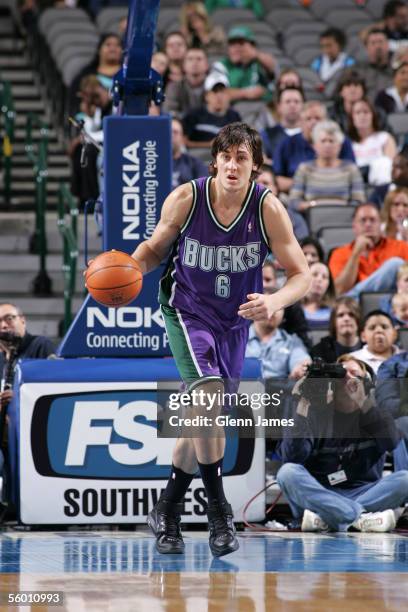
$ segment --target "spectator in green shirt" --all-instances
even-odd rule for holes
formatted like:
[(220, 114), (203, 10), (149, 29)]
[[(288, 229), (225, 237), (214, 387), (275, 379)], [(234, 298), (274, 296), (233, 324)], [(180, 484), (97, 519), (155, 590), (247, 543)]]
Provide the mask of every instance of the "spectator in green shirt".
[(261, 100), (266, 101), (271, 100), (276, 62), (273, 56), (257, 49), (255, 36), (248, 26), (236, 26), (231, 28), (228, 34), (228, 56), (213, 64), (212, 71), (217, 71), (227, 75), (230, 85), (229, 92), (230, 102), (241, 101), (256, 101)]
[(221, 8), (242, 8), (251, 10), (257, 18), (261, 19), (264, 15), (264, 9), (261, 0), (205, 0), (205, 5), (208, 12), (209, 13)]

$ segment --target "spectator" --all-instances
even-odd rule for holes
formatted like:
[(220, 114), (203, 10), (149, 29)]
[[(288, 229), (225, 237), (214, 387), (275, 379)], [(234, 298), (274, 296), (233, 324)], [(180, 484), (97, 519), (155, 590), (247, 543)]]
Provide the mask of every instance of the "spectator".
[(307, 322), (312, 329), (320, 328), (324, 328), (328, 326), (332, 306), (335, 295), (333, 281), (328, 266), (321, 262), (316, 262), (310, 265), (312, 280), (309, 291), (303, 299), (302, 302), (303, 311)]
[(302, 80), (298, 72), (293, 68), (284, 68), (280, 73), (276, 83), (276, 87), (277, 91), (279, 91), (288, 88), (293, 88), (301, 90), (303, 94), (303, 87)]
[(323, 248), (318, 240), (310, 236), (308, 236), (300, 241), (301, 248), (310, 267), (314, 262), (324, 262), (325, 260)]
[(165, 53), (158, 51), (152, 55), (151, 66), (156, 71), (164, 78), (169, 66), (169, 62), (168, 58)]
[(393, 160), (391, 174), (391, 184), (376, 187), (369, 197), (369, 201), (381, 208), (387, 194), (398, 188), (408, 188), (408, 146), (405, 146)]
[[(371, 381), (364, 363), (345, 355), (339, 360), (346, 370), (346, 377), (335, 384), (333, 400), (328, 405), (316, 406), (309, 403), (307, 411), (302, 410), (294, 414), (295, 425), (282, 441), (279, 449), (284, 463), (277, 475), (277, 481), (287, 500), (295, 518), (302, 521), (302, 531), (346, 531), (351, 526), (360, 531), (389, 531), (397, 525), (394, 510), (408, 502), (408, 472), (401, 471), (383, 478), (382, 474), (386, 452), (394, 449), (399, 442), (399, 434), (389, 412), (377, 409), (368, 390)], [(341, 433), (355, 430), (355, 436)]]
[(232, 102), (247, 100), (253, 101), (258, 100), (268, 100), (272, 97), (270, 89), (276, 68), (276, 62), (272, 55), (257, 49), (255, 36), (250, 28), (246, 26), (235, 26), (228, 31), (228, 46), (227, 57), (213, 64), (212, 69), (226, 74), (230, 84), (229, 95)]
[(366, 94), (373, 102), (378, 92), (391, 86), (393, 75), (391, 65), (391, 56), (389, 44), (385, 30), (377, 27), (369, 29), (364, 43), (367, 56), (367, 60), (359, 62), (356, 66), (357, 71), (364, 76), (366, 87)]
[(304, 212), (310, 208), (322, 204), (354, 205), (363, 202), (365, 198), (364, 188), (360, 173), (356, 165), (352, 162), (340, 159), (339, 155), (344, 137), (337, 124), (331, 121), (322, 121), (313, 127), (312, 139), (316, 155), (316, 160), (301, 163), (296, 171), (289, 199), (289, 207), (300, 212)]
[(398, 151), (393, 136), (386, 131), (381, 130), (377, 113), (371, 102), (367, 99), (361, 99), (352, 105), (348, 134), (353, 144), (353, 149), (357, 164), (366, 180), (371, 185), (389, 184), (391, 176), (392, 161)]
[(264, 15), (264, 8), (261, 0), (205, 0), (205, 5), (209, 13), (211, 13), (215, 10), (220, 8), (235, 7), (243, 8), (251, 10), (258, 19), (262, 19)]
[(248, 342), (246, 350), (246, 357), (255, 357), (261, 360), (262, 366), (262, 376), (264, 379), (273, 378), (284, 378), (299, 379), (304, 375), (306, 366), (311, 360), (303, 343), (295, 334), (289, 334), (279, 327), (282, 321), (284, 313), (283, 309), (277, 311), (268, 319), (262, 319), (254, 322), (250, 328)]
[(278, 91), (277, 98), (277, 113), (278, 123), (272, 127), (262, 130), (260, 134), (262, 138), (265, 154), (268, 159), (271, 160), (276, 146), (285, 136), (292, 136), (301, 132), (300, 121), (301, 113), (304, 101), (304, 96), (301, 89), (293, 87), (287, 87)]
[(339, 78), (334, 95), (334, 102), (330, 112), (330, 118), (337, 122), (344, 132), (348, 132), (351, 111), (354, 103), (364, 98), (366, 94), (366, 87), (364, 78), (354, 69), (345, 69)]
[[(13, 347), (16, 352), (15, 355), (16, 359), (30, 358), (31, 359), (44, 359), (55, 353), (55, 349), (53, 344), (47, 337), (33, 335), (28, 332), (25, 316), (19, 307), (9, 302), (4, 302), (0, 304), (0, 334), (7, 334), (8, 339), (0, 339), (0, 372), (3, 373), (6, 363), (10, 360)], [(0, 393), (0, 402), (1, 408), (5, 408), (13, 397), (12, 388), (7, 388)]]
[(311, 67), (319, 76), (321, 80), (325, 83), (332, 79), (341, 70), (354, 64), (355, 60), (344, 52), (346, 44), (346, 36), (341, 30), (331, 27), (320, 34), (320, 44), (321, 54), (312, 62)]
[(405, 242), (381, 236), (381, 222), (379, 212), (375, 205), (368, 203), (358, 206), (354, 212), (352, 226), (355, 237), (353, 242), (334, 249), (330, 258), (329, 266), (334, 279), (337, 295), (345, 293), (357, 299), (362, 291), (394, 291), (396, 276), (399, 267), (408, 257), (408, 246)]
[[(82, 136), (73, 138), (69, 146), (69, 154), (72, 162), (71, 193), (79, 198), (82, 206), (89, 199), (96, 200), (99, 195), (99, 150), (95, 145), (90, 143), (86, 144), (85, 155), (86, 164), (83, 163), (84, 159)], [(112, 101), (109, 91), (103, 87), (95, 75), (88, 75), (81, 80), (79, 95), (81, 101), (79, 112), (75, 117), (78, 122), (83, 120), (85, 131), (99, 144), (103, 144), (103, 135), (102, 122), (104, 117), (112, 113)]]
[(109, 91), (112, 87), (114, 75), (121, 69), (122, 49), (121, 39), (118, 35), (109, 33), (101, 36), (95, 57), (88, 65), (84, 67), (78, 75), (74, 79), (70, 87), (69, 98), (70, 102), (69, 105), (71, 117), (75, 115), (79, 106), (78, 93), (81, 81), (84, 76), (95, 74), (103, 87)]
[(193, 179), (208, 175), (208, 170), (200, 160), (189, 154), (185, 150), (185, 142), (183, 128), (181, 121), (176, 118), (173, 118), (172, 123), (172, 146), (173, 164), (172, 185), (172, 189)]
[(170, 65), (177, 65), (182, 71), (183, 67), (184, 61), (188, 48), (186, 40), (183, 34), (179, 31), (171, 31), (165, 37), (163, 46), (163, 50), (167, 57), (169, 61)]
[(401, 49), (396, 55), (392, 62), (393, 74), (393, 86), (385, 89), (379, 92), (375, 100), (375, 105), (388, 114), (398, 112), (408, 112), (408, 49)]
[(184, 69), (184, 76), (181, 81), (169, 83), (166, 90), (166, 98), (163, 105), (164, 111), (180, 117), (190, 110), (198, 107), (202, 107), (204, 103), (204, 82), (206, 78), (208, 70), (208, 59), (203, 49), (188, 49), (183, 63)]
[(405, 0), (390, 0), (384, 5), (383, 18), (385, 27), (384, 29), (388, 39), (391, 51), (394, 52), (403, 44), (408, 43), (408, 6)]
[[(271, 166), (264, 164), (260, 169), (260, 173), (256, 180), (259, 183), (270, 189), (273, 194), (279, 197), (278, 186)], [(305, 220), (301, 213), (293, 210), (287, 209), (287, 211), (292, 223), (295, 235), (299, 241), (300, 240), (308, 235), (309, 231)]]
[[(301, 116), (301, 124), (302, 132), (293, 136), (288, 136), (279, 142), (275, 149), (273, 159), (273, 167), (278, 182), (279, 190), (283, 192), (289, 192), (293, 183), (292, 179), (300, 163), (312, 160), (316, 158), (316, 152), (312, 144), (312, 130), (317, 123), (327, 118), (327, 112), (325, 106), (321, 103), (317, 101), (310, 101), (305, 103)], [(339, 157), (344, 160), (355, 161), (351, 143), (349, 139), (345, 138), (341, 147)]]
[[(296, 334), (308, 349), (310, 348), (310, 342), (308, 335), (309, 327), (307, 323), (302, 308), (298, 302), (284, 308), (284, 319), (279, 327), (289, 334)], [(262, 268), (263, 280), (263, 288), (265, 292), (270, 292), (279, 288), (277, 281), (275, 267), (271, 260), (266, 260)]]
[(185, 115), (183, 122), (184, 131), (187, 138), (187, 146), (192, 147), (210, 147), (214, 138), (222, 127), (231, 123), (241, 121), (241, 117), (235, 110), (231, 109), (227, 90), (229, 83), (225, 75), (216, 72), (207, 76), (204, 83), (205, 99), (205, 106), (192, 110)]
[(396, 294), (390, 297), (386, 296), (382, 297), (379, 302), (379, 308), (383, 311), (389, 314), (393, 319), (396, 324), (401, 325), (402, 321), (394, 314), (393, 309), (392, 300), (395, 295), (403, 295), (408, 294), (408, 263), (404, 263), (399, 267), (397, 272), (396, 289)]
[(365, 343), (363, 347), (351, 353), (351, 356), (362, 361), (367, 364), (377, 373), (380, 366), (383, 362), (400, 352), (395, 343), (397, 338), (397, 333), (390, 315), (378, 309), (372, 311), (365, 316), (362, 327), (361, 338), (362, 342)]
[(361, 312), (358, 303), (353, 299), (349, 297), (341, 297), (336, 299), (332, 308), (329, 321), (329, 335), (321, 339), (318, 344), (311, 349), (311, 355), (312, 359), (320, 358), (326, 363), (334, 363), (342, 355), (356, 351), (362, 347), (362, 343), (359, 336), (361, 321)]
[[(283, 89), (292, 88), (296, 89), (300, 91), (304, 100), (305, 97), (301, 79), (298, 73), (293, 68), (285, 68), (280, 73), (276, 85), (276, 92), (282, 91)], [(275, 98), (272, 98), (265, 106), (264, 110), (257, 119), (255, 127), (260, 132), (266, 128), (275, 126), (279, 118)]]
[(392, 310), (391, 314), (395, 323), (399, 326), (405, 327), (408, 326), (408, 293), (396, 293), (392, 298), (391, 302), (392, 306)]
[(205, 5), (201, 2), (194, 0), (190, 0), (182, 5), (180, 14), (181, 30), (184, 35), (189, 47), (201, 48), (208, 54), (224, 54), (226, 49), (226, 37), (223, 28), (219, 26), (212, 27)]
[(403, 438), (393, 453), (394, 465), (394, 471), (396, 471), (408, 468), (408, 453), (407, 449), (408, 437), (408, 416), (406, 416), (406, 394), (407, 385), (406, 381), (408, 369), (408, 351), (402, 351), (381, 364), (377, 374), (376, 397), (376, 401), (379, 409), (383, 412), (389, 412), (395, 420), (395, 423)]
[(384, 235), (394, 239), (408, 241), (408, 188), (397, 188), (386, 196), (383, 208), (381, 212), (381, 216), (383, 221), (381, 228)]

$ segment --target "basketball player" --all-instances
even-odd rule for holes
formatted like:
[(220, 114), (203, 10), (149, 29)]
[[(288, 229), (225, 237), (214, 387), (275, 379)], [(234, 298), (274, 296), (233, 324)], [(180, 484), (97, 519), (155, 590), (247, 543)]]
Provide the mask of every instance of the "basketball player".
[[(133, 254), (144, 274), (154, 269), (171, 252), (166, 269), (161, 279), (159, 298), (171, 349), (181, 376), (190, 389), (203, 389), (210, 395), (223, 390), (223, 380), (238, 380), (241, 374), (250, 321), (269, 317), (274, 312), (302, 298), (309, 288), (310, 277), (307, 262), (293, 232), (291, 223), (283, 206), (268, 190), (253, 181), (263, 161), (261, 140), (257, 132), (244, 123), (235, 123), (222, 128), (212, 145), (212, 177), (196, 179), (175, 189), (164, 202), (160, 220), (151, 238), (139, 245)], [(181, 502), (198, 468), (208, 497), (209, 543), (213, 556), (222, 556), (238, 549), (231, 507), (227, 501), (223, 489), (222, 472), (225, 438), (222, 431), (210, 436), (180, 438), (175, 446), (171, 475), (162, 496), (148, 517), (148, 523), (156, 537), (156, 549), (162, 553), (183, 553), (184, 547), (180, 526)], [(288, 279), (284, 287), (272, 295), (262, 295), (262, 264), (271, 248), (285, 269)]]

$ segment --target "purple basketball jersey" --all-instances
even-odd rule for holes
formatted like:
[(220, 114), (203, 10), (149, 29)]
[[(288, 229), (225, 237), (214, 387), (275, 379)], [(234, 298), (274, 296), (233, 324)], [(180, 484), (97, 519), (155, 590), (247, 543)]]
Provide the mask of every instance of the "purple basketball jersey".
[(210, 199), (210, 189), (211, 177), (191, 181), (193, 192), (193, 203), (190, 213), (174, 247), (160, 283), (159, 303), (170, 306), (204, 321), (211, 328), (223, 332), (244, 326), (249, 323), (237, 314), (239, 306), (247, 301), (247, 294), (257, 292), (262, 294), (262, 266), (269, 249), (262, 219), (262, 202), (268, 190), (252, 181), (241, 210), (233, 222), (227, 227), (222, 225), (215, 216)]

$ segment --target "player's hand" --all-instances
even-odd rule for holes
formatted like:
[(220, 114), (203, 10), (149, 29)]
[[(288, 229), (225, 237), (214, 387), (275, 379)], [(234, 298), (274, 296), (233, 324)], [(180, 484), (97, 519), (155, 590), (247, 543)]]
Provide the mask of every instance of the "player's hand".
[[(87, 267), (83, 272), (83, 277), (86, 278), (87, 268), (89, 268), (89, 267), (94, 260), (92, 259), (88, 261)], [(85, 287), (87, 287), (86, 283), (85, 282)]]
[(275, 312), (281, 309), (281, 306), (276, 303), (276, 294), (267, 295), (263, 294), (256, 293), (252, 294), (248, 294), (247, 297), (249, 301), (239, 306), (238, 315), (239, 315), (246, 319), (254, 320), (269, 319), (273, 314)]

